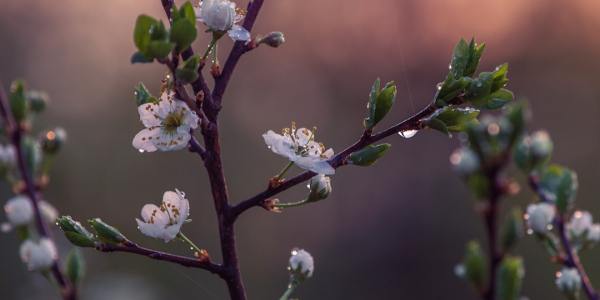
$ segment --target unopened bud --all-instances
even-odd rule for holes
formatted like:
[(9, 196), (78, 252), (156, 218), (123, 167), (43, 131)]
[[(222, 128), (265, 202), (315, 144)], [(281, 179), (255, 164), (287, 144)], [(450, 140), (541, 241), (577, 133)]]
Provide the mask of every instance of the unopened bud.
[(97, 218), (88, 220), (88, 222), (93, 229), (101, 240), (108, 243), (121, 243), (127, 241), (127, 239), (119, 230), (112, 226), (106, 223), (99, 218)]
[(42, 112), (46, 107), (48, 102), (49, 102), (49, 98), (47, 94), (44, 92), (32, 90), (33, 91), (27, 91), (26, 93), (26, 97), (29, 101), (29, 103), (31, 111), (38, 113)]
[(571, 296), (576, 298), (579, 293), (581, 286), (581, 278), (576, 268), (564, 268), (560, 271), (556, 273), (556, 278), (555, 282), (559, 290), (567, 295)]
[(95, 247), (95, 238), (86, 228), (82, 226), (80, 222), (74, 220), (69, 216), (62, 216), (57, 219), (57, 224), (63, 231), (67, 239), (72, 243), (77, 246), (84, 247)]
[(556, 211), (554, 205), (547, 203), (539, 203), (537, 204), (530, 204), (527, 208), (527, 213), (525, 217), (528, 227), (533, 231), (539, 234), (544, 234), (550, 230)]
[(41, 137), (41, 145), (42, 149), (45, 154), (55, 154), (59, 151), (66, 140), (67, 136), (66, 131), (62, 128), (58, 127), (54, 129), (46, 131)]
[(291, 256), (289, 260), (289, 270), (292, 275), (301, 281), (307, 278), (311, 277), (314, 271), (314, 259), (310, 253), (302, 249), (293, 249), (291, 252)]
[(452, 165), (454, 170), (458, 173), (463, 176), (467, 176), (473, 174), (479, 169), (480, 165), (479, 159), (475, 153), (471, 150), (467, 148), (461, 148), (456, 150), (452, 153), (450, 157), (450, 161)]
[(309, 183), (308, 188), (311, 190), (307, 199), (308, 202), (313, 202), (321, 200), (327, 198), (332, 191), (331, 181), (330, 177), (326, 176), (322, 174), (319, 174), (313, 177), (312, 177)]
[(281, 32), (275, 31), (277, 32), (272, 32), (267, 35), (259, 40), (258, 44), (265, 44), (271, 47), (277, 48), (278, 47), (285, 43), (285, 38), (283, 33)]

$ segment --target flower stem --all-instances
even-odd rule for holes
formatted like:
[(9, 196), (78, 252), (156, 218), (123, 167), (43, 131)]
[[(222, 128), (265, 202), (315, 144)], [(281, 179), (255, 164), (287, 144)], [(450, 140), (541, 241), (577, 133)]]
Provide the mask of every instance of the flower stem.
[(205, 62), (208, 56), (216, 46), (217, 42), (219, 38), (220, 37), (213, 36), (213, 37), (202, 58), (202, 62)]
[(201, 249), (196, 245), (185, 235), (181, 232), (180, 231), (177, 235), (178, 238), (185, 243), (187, 243), (194, 251), (199, 253), (200, 252), (203, 250)]
[(295, 163), (290, 161), (274, 178), (274, 179), (278, 180), (282, 178), (287, 171), (294, 165), (294, 164)]
[(302, 206), (303, 205), (309, 203), (308, 199), (303, 199), (303, 200), (295, 202), (287, 203), (279, 203), (275, 205), (274, 206), (278, 208), (286, 208)]
[(295, 290), (298, 285), (298, 283), (296, 280), (292, 279), (288, 285), (287, 289), (286, 290), (280, 298), (279, 300), (288, 300), (289, 298)]

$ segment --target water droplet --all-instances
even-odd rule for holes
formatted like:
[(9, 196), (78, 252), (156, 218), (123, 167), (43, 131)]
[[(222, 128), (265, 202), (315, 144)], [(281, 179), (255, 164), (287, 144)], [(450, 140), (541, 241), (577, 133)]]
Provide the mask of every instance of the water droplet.
[(146, 152), (142, 149), (137, 150), (141, 153), (142, 153)]
[(453, 65), (449, 64), (448, 69), (451, 70), (452, 70), (452, 66)]
[(553, 225), (552, 224), (548, 224), (547, 226), (547, 230), (551, 231), (553, 229)]
[(194, 248), (192, 247), (190, 247), (190, 250), (194, 250)]
[(443, 85), (442, 83), (438, 83), (436, 86), (437, 90), (441, 90)]
[(410, 138), (414, 137), (417, 134), (418, 130), (404, 130), (406, 131), (401, 131), (397, 133), (402, 137), (407, 139)]
[(533, 234), (533, 230), (532, 229), (528, 229), (527, 232), (528, 235), (532, 235)]
[(483, 82), (479, 81), (476, 83), (476, 87), (482, 87), (482, 83)]
[(306, 186), (309, 190), (310, 188), (310, 184), (307, 184)]

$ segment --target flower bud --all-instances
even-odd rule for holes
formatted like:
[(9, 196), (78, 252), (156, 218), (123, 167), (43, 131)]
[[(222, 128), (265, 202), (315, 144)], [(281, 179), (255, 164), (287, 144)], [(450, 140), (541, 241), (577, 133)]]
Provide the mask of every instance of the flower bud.
[(473, 151), (468, 148), (463, 147), (456, 150), (452, 153), (450, 157), (450, 161), (452, 165), (454, 170), (462, 176), (468, 176), (478, 171), (480, 164), (479, 159)]
[(581, 286), (581, 278), (577, 270), (578, 269), (564, 267), (562, 270), (556, 273), (556, 278), (555, 282), (559, 290), (568, 295), (576, 298), (580, 290)]
[(105, 242), (112, 243), (121, 243), (127, 241), (127, 239), (119, 230), (112, 226), (107, 224), (99, 218), (98, 218), (88, 220), (88, 222), (93, 229), (101, 240)]
[[(12, 226), (20, 226), (29, 224), (32, 220), (34, 215), (34, 211), (31, 203), (28, 197), (24, 196), (16, 196), (7, 202), (4, 207), (5, 212), (8, 220)], [(7, 227), (3, 226), (3, 228), (10, 229), (10, 225)]]
[(289, 261), (289, 270), (291, 274), (301, 281), (312, 276), (314, 269), (314, 262), (313, 258), (310, 253), (302, 249), (293, 249)]
[(36, 242), (29, 239), (25, 241), (21, 244), (20, 251), (20, 256), (22, 260), (28, 267), (29, 271), (37, 271), (46, 270), (50, 268), (54, 263), (58, 256), (57, 250), (52, 240), (46, 238), (42, 238)]
[(531, 136), (531, 153), (533, 157), (537, 161), (546, 161), (549, 159), (553, 149), (553, 144), (548, 133), (545, 131), (535, 131)]
[(232, 28), (236, 20), (235, 4), (227, 0), (205, 0), (200, 2), (200, 6), (197, 12), (197, 16), (206, 26), (215, 31), (227, 31)]
[(86, 228), (82, 226), (80, 222), (74, 220), (69, 216), (61, 216), (57, 221), (57, 225), (62, 229), (67, 239), (72, 243), (77, 246), (84, 247), (94, 247), (96, 242), (95, 238)]
[(575, 211), (572, 217), (567, 225), (569, 232), (572, 236), (579, 237), (583, 236), (593, 225), (593, 221), (591, 213), (584, 211)]
[(16, 152), (14, 146), (10, 145), (5, 145), (7, 146), (0, 145), (0, 169), (7, 169), (11, 168), (16, 165)]
[(530, 204), (527, 208), (527, 213), (525, 217), (528, 227), (534, 232), (540, 234), (545, 234), (551, 229), (551, 225), (553, 221), (555, 214), (555, 209), (554, 205), (546, 203), (540, 203), (536, 204)]
[(600, 242), (600, 224), (593, 224), (589, 229), (587, 234), (587, 238), (590, 242), (594, 242), (595, 243)]
[(330, 177), (326, 176), (322, 174), (319, 174), (313, 177), (312, 177), (309, 183), (308, 188), (311, 190), (307, 199), (307, 202), (315, 202), (327, 198), (332, 191), (331, 181)]
[(38, 113), (42, 112), (46, 107), (48, 102), (49, 102), (48, 98), (49, 99), (48, 95), (44, 92), (32, 90), (33, 91), (27, 91), (26, 93), (26, 97), (29, 101), (29, 103), (31, 111)]
[(41, 137), (41, 145), (42, 149), (45, 154), (56, 154), (60, 149), (66, 140), (67, 136), (66, 131), (62, 128), (58, 127), (53, 130), (46, 131)]
[(272, 47), (276, 48), (280, 46), (285, 42), (285, 38), (283, 33), (278, 31), (276, 32), (272, 32), (267, 35), (259, 40), (257, 44), (265, 44), (271, 47)]

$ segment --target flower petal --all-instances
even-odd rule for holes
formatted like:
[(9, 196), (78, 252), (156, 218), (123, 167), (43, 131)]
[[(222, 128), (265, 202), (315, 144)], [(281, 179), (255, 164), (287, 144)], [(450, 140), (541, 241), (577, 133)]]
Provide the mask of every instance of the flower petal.
[(157, 148), (154, 143), (157, 141), (160, 133), (160, 127), (153, 127), (151, 128), (143, 129), (135, 136), (132, 142), (133, 147), (142, 151), (153, 152), (157, 150)]
[(170, 151), (179, 150), (185, 148), (190, 140), (191, 136), (187, 130), (183, 130), (183, 132), (169, 133), (162, 131), (154, 141), (154, 145), (161, 151)]
[(229, 37), (235, 41), (248, 41), (252, 38), (250, 32), (243, 27), (239, 25), (233, 25), (229, 31), (228, 32)]
[(282, 135), (278, 134), (271, 130), (270, 129), (267, 133), (263, 134), (263, 138), (269, 149), (270, 149), (275, 153), (283, 156), (289, 159), (293, 159), (296, 155), (294, 151), (292, 142), (290, 138)]
[(145, 127), (152, 127), (161, 125), (161, 121), (158, 117), (158, 105), (157, 105), (153, 103), (147, 103), (139, 106), (138, 107), (138, 111), (140, 118)]
[(297, 166), (303, 169), (311, 171), (318, 174), (331, 175), (335, 174), (335, 169), (329, 164), (327, 160), (318, 159), (311, 157), (298, 157), (294, 162)]

